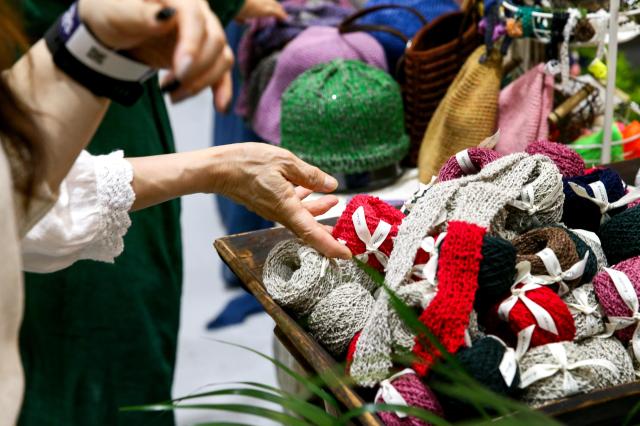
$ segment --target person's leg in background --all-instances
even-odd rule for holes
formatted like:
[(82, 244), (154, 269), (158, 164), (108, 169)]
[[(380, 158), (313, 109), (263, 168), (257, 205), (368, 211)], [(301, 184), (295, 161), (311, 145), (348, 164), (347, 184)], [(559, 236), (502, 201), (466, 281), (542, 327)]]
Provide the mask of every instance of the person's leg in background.
[[(214, 123), (213, 145), (217, 146), (240, 142), (261, 140), (245, 122), (242, 117), (238, 116), (234, 111), (237, 99), (242, 83), (239, 68), (236, 61), (233, 70), (233, 91), (234, 97), (228, 113), (215, 112)], [(215, 196), (217, 207), (227, 234), (234, 234), (272, 227), (273, 223), (262, 218), (240, 205), (225, 197)], [(243, 294), (230, 302), (221, 313), (208, 324), (209, 329), (216, 328), (241, 322), (250, 314), (262, 311), (261, 305), (249, 294)], [(228, 42), (237, 58), (237, 49), (244, 28), (239, 24), (232, 22), (227, 26), (226, 31)], [(227, 287), (238, 287), (240, 283), (237, 277), (227, 266), (223, 264), (223, 278)]]

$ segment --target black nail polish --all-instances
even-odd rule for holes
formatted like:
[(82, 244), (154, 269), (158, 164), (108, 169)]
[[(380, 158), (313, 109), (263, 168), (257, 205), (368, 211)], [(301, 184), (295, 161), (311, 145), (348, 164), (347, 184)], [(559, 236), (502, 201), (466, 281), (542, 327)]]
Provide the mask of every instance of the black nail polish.
[(174, 79), (165, 84), (161, 87), (161, 92), (164, 93), (170, 93), (176, 91), (181, 85), (180, 81), (176, 79)]
[(156, 14), (156, 20), (161, 21), (166, 21), (168, 20), (175, 15), (176, 11), (173, 7), (166, 7), (162, 9)]

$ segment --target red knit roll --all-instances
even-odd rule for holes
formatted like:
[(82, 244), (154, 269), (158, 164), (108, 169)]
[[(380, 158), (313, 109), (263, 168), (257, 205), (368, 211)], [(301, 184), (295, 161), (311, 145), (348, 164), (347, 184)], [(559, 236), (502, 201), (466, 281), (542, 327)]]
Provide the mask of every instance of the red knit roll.
[[(554, 321), (558, 331), (558, 335), (536, 326), (531, 339), (531, 347), (562, 341), (573, 341), (576, 332), (574, 320), (567, 306), (562, 300), (554, 291), (547, 287), (542, 286), (526, 292), (526, 297), (540, 306), (550, 314)], [(511, 334), (508, 336), (504, 336), (507, 341), (514, 342), (517, 335), (520, 331), (533, 324), (538, 324), (534, 316), (522, 300), (518, 300), (509, 313), (509, 319), (508, 323)], [(493, 330), (488, 328), (494, 328), (490, 321), (487, 326), (490, 333), (498, 335), (505, 330), (505, 328)], [(493, 308), (491, 314), (494, 318), (498, 318), (498, 310), (501, 302)], [(524, 284), (520, 284), (515, 288), (520, 288)]]
[[(486, 229), (473, 224), (459, 221), (450, 221), (448, 227), (447, 235), (443, 242), (440, 250), (437, 275), (438, 281), (438, 292), (433, 300), (420, 316), (420, 320), (440, 342), (448, 352), (455, 353), (464, 343), (464, 335), (469, 323), (469, 319), (478, 285), (478, 277), (482, 255), (481, 251), (483, 239)], [(434, 346), (430, 344), (427, 336), (420, 336), (416, 341), (413, 352), (422, 359), (412, 366), (419, 376), (426, 375), (440, 353)], [(419, 343), (425, 343), (425, 348)]]
[[(380, 221), (383, 220), (391, 225), (391, 229), (387, 237), (378, 249), (382, 253), (388, 257), (393, 249), (393, 239), (397, 234), (399, 226), (405, 216), (400, 211), (376, 197), (368, 195), (355, 195), (348, 204), (345, 210), (338, 220), (333, 231), (333, 236), (337, 239), (345, 241), (347, 246), (351, 251), (354, 256), (365, 253), (366, 249), (364, 242), (360, 239), (356, 233), (352, 217), (355, 211), (361, 206), (363, 207), (366, 221), (369, 232), (373, 235)], [(383, 271), (384, 267), (373, 254), (369, 254), (367, 263), (379, 271)]]
[(350, 342), (348, 348), (346, 356), (346, 362), (345, 371), (348, 376), (350, 373), (350, 368), (353, 361), (356, 349), (357, 342), (361, 334), (361, 330), (354, 335), (354, 336)]

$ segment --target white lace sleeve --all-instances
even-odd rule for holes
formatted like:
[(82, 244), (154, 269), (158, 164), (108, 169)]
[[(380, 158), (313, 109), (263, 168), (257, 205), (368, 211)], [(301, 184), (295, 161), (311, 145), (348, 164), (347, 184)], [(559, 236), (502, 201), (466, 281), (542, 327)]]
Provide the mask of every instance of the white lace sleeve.
[(130, 225), (129, 211), (135, 199), (135, 194), (132, 188), (133, 170), (131, 164), (123, 158), (123, 151), (117, 151), (108, 155), (94, 156), (86, 152), (82, 152), (60, 187), (59, 197), (53, 208), (31, 229), (23, 240), (23, 270), (31, 272), (47, 273), (62, 269), (79, 260), (88, 259), (112, 263), (124, 249), (123, 238)]

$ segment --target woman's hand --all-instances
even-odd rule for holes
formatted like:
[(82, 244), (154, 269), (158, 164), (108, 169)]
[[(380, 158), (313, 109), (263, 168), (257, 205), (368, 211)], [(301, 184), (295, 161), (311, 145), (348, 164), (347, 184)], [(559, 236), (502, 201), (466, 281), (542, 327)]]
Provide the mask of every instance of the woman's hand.
[(288, 18), (288, 16), (283, 6), (275, 0), (246, 0), (242, 8), (236, 16), (236, 20), (242, 22), (252, 18), (273, 17), (279, 20), (284, 20)]
[(168, 68), (170, 72), (163, 84), (171, 86), (171, 96), (173, 101), (179, 101), (197, 93), (204, 88), (209, 87), (213, 89), (216, 108), (225, 110), (231, 99), (231, 80), (229, 72), (233, 63), (233, 55), (227, 43), (221, 24), (205, 0), (79, 0), (79, 13), (82, 20), (102, 43), (114, 49), (127, 51), (135, 59), (157, 68)]
[(327, 195), (314, 201), (302, 202), (312, 192), (333, 192), (338, 184), (334, 178), (301, 160), (287, 150), (261, 143), (243, 143), (227, 146), (224, 152), (220, 152), (220, 158), (224, 160), (219, 169), (215, 171), (215, 191), (244, 205), (264, 218), (278, 222), (290, 229), (300, 238), (328, 257), (350, 258), (351, 254), (347, 247), (335, 240), (330, 233), (330, 228), (320, 224), (313, 217), (321, 215), (338, 203), (336, 196)]

